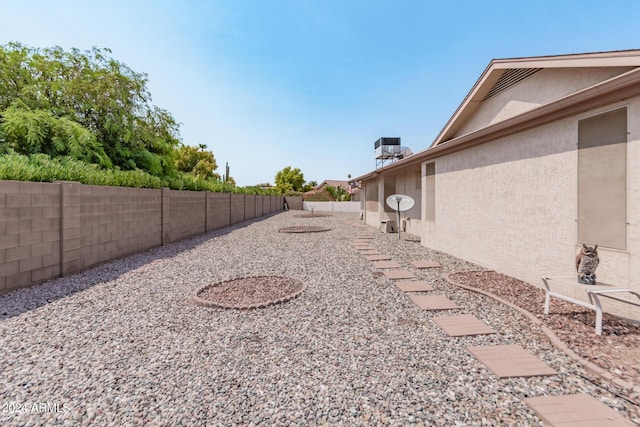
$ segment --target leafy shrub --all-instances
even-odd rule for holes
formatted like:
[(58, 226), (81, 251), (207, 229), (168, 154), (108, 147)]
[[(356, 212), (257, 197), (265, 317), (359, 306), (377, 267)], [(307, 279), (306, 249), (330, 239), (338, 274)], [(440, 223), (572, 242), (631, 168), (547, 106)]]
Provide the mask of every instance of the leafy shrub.
[(322, 191), (317, 192), (308, 194), (304, 194), (303, 198), (305, 202), (306, 201), (314, 201), (318, 202), (327, 201), (334, 201), (334, 199), (327, 191), (323, 189)]
[(235, 187), (231, 183), (200, 178), (196, 176), (184, 173), (178, 173), (173, 176), (161, 178), (138, 169), (129, 171), (113, 169), (103, 169), (94, 164), (89, 164), (68, 156), (53, 158), (46, 154), (36, 154), (29, 156), (18, 154), (4, 147), (5, 154), (0, 156), (0, 180), (35, 181), (33, 182), (74, 181), (89, 185), (116, 186), (140, 188), (159, 188), (166, 187), (179, 190), (244, 193), (249, 194), (275, 194), (270, 190), (265, 190), (258, 187)]
[(339, 187), (335, 187), (328, 185), (325, 188), (326, 190), (331, 196), (335, 201), (349, 201), (350, 199), (350, 195), (344, 188), (337, 186)]

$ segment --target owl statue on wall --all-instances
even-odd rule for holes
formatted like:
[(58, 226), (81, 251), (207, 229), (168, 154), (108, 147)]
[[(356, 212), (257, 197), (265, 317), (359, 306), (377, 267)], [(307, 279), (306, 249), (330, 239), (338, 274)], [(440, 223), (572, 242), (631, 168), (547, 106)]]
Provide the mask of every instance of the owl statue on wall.
[(578, 283), (590, 285), (596, 285), (596, 276), (595, 271), (599, 263), (599, 259), (597, 249), (598, 245), (591, 247), (583, 244), (580, 252), (576, 257), (576, 266), (578, 277)]

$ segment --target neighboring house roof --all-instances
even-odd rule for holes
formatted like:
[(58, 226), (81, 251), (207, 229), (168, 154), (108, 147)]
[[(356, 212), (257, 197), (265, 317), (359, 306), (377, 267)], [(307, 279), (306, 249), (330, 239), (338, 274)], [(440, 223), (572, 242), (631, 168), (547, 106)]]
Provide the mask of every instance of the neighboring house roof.
[(349, 191), (350, 187), (348, 181), (344, 180), (326, 180), (317, 186), (316, 185), (316, 190), (320, 190), (326, 186), (337, 187), (342, 187), (344, 190)]
[(354, 194), (360, 190), (349, 185), (349, 181), (343, 180), (325, 180), (313, 189), (304, 194), (314, 194), (323, 190), (325, 186), (330, 186), (335, 188), (340, 187), (350, 194)]
[[(476, 83), (433, 142), (430, 147), (411, 156), (351, 180), (350, 182), (365, 180), (453, 152), (460, 150), (574, 114), (610, 103), (617, 102), (632, 96), (640, 95), (640, 50), (619, 51), (509, 59), (498, 59), (491, 61)], [(467, 132), (461, 131), (477, 111), (482, 102), (517, 84), (541, 70), (550, 69), (591, 69), (618, 66), (617, 74), (609, 78), (538, 103), (531, 103), (518, 113), (508, 116)]]

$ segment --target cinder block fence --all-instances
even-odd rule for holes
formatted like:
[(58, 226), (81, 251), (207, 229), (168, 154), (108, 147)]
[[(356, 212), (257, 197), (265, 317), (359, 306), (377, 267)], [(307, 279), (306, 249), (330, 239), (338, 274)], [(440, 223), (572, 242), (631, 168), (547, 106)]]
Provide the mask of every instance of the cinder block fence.
[(283, 210), (284, 198), (279, 196), (269, 196), (153, 189), (141, 189), (84, 185), (73, 182), (42, 183), (10, 181), (0, 181), (0, 294), (58, 277), (74, 274), (106, 261), (121, 257), (279, 211)]

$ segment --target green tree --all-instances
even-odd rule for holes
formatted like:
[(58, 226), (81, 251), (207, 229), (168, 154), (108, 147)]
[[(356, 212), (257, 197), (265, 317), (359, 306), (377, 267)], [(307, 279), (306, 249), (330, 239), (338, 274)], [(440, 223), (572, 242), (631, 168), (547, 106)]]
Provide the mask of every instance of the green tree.
[(339, 186), (335, 187), (328, 185), (325, 188), (326, 192), (330, 194), (334, 201), (349, 201), (350, 199), (350, 194), (343, 188)]
[(0, 140), (4, 141), (4, 152), (13, 151), (19, 154), (37, 154), (42, 153), (51, 156), (69, 156), (90, 163), (95, 163), (107, 168), (113, 165), (100, 144), (92, 133), (81, 125), (65, 117), (56, 117), (43, 110), (31, 110), (18, 100), (5, 110), (0, 118)]
[(277, 189), (280, 194), (285, 194), (294, 191), (302, 191), (305, 180), (303, 174), (299, 168), (292, 168), (291, 166), (287, 166), (277, 173), (275, 177), (275, 182)]
[[(142, 169), (156, 175), (174, 173), (174, 150), (180, 141), (178, 124), (168, 111), (152, 105), (145, 74), (135, 72), (125, 65), (109, 57), (110, 50), (96, 48), (83, 52), (77, 49), (67, 52), (59, 47), (40, 49), (26, 47), (15, 42), (0, 47), (0, 138), (7, 140), (15, 151), (25, 154), (48, 153), (54, 156), (68, 155), (79, 159), (127, 170)], [(91, 150), (96, 152), (92, 159)]]
[(304, 184), (303, 189), (304, 192), (310, 191), (314, 189), (318, 185), (317, 182), (312, 180), (313, 181), (307, 182), (309, 183)]
[(206, 145), (200, 143), (199, 147), (194, 147), (186, 145), (180, 145), (176, 151), (175, 162), (176, 169), (181, 172), (193, 175), (202, 178), (212, 178), (216, 180), (220, 180), (220, 175), (215, 172), (217, 168), (217, 163), (213, 153), (210, 151), (205, 151)]

